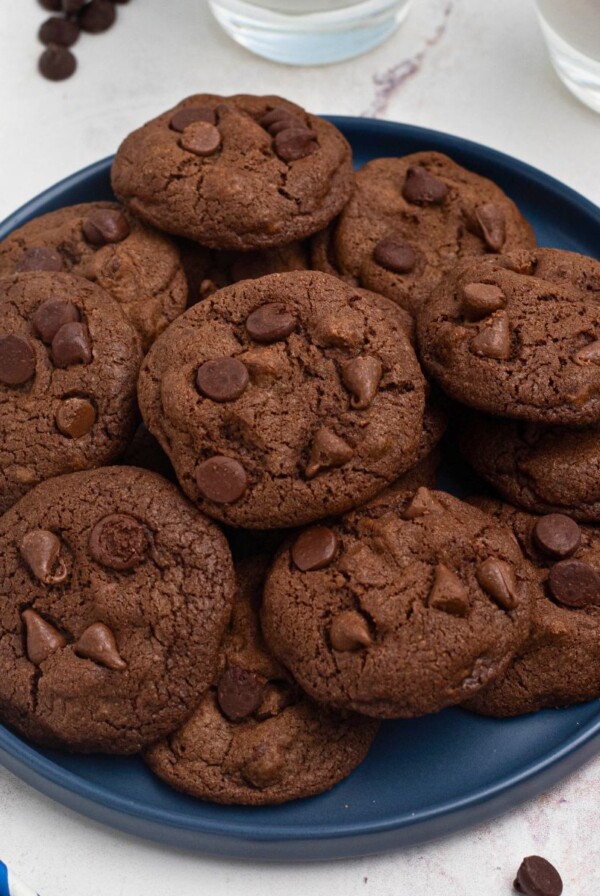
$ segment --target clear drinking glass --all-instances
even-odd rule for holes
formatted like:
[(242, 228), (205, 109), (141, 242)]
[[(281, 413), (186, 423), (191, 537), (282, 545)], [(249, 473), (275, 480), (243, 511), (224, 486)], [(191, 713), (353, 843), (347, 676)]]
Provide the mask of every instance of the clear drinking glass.
[(600, 0), (536, 0), (540, 22), (554, 68), (561, 79), (573, 94), (593, 109), (600, 112)]
[(262, 56), (278, 62), (296, 65), (309, 65), (336, 62), (364, 53), (384, 41), (399, 25), (407, 13), (412, 0), (313, 0), (209, 0), (209, 5), (215, 17), (228, 34), (245, 47)]

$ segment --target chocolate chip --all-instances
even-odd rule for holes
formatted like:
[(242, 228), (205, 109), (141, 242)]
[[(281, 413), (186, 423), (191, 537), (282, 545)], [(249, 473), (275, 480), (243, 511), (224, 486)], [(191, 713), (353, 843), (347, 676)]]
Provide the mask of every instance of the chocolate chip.
[(46, 20), (40, 27), (38, 34), (39, 41), (47, 46), (53, 44), (66, 47), (72, 46), (78, 39), (80, 32), (78, 25), (74, 22), (68, 19), (56, 16), (53, 16)]
[(55, 249), (46, 247), (31, 247), (22, 253), (16, 264), (16, 272), (46, 271), (59, 272), (64, 270), (64, 265), (62, 257)]
[(342, 382), (351, 393), (351, 406), (356, 409), (365, 409), (370, 406), (378, 390), (383, 371), (382, 363), (377, 358), (367, 355), (361, 355), (345, 363), (342, 369)]
[(246, 321), (246, 328), (250, 337), (256, 341), (263, 343), (270, 343), (284, 339), (294, 331), (296, 324), (296, 319), (287, 310), (283, 303), (267, 303), (250, 313)]
[(36, 365), (34, 348), (26, 337), (13, 333), (0, 338), (0, 383), (10, 386), (22, 385), (34, 375)]
[(56, 81), (64, 80), (70, 77), (75, 71), (77, 66), (77, 62), (76, 58), (68, 48), (55, 45), (51, 45), (42, 53), (38, 61), (38, 69), (42, 76), (49, 80)]
[(495, 252), (499, 252), (504, 244), (506, 237), (506, 233), (505, 218), (502, 209), (493, 203), (487, 203), (479, 206), (475, 210), (475, 218), (480, 232), (489, 249)]
[(62, 434), (70, 438), (76, 439), (80, 438), (90, 432), (96, 420), (96, 411), (94, 406), (89, 400), (77, 397), (73, 397), (64, 400), (57, 411), (55, 419), (57, 427)]
[(58, 331), (63, 325), (80, 320), (80, 315), (76, 306), (71, 301), (50, 299), (41, 304), (34, 313), (31, 320), (34, 329), (44, 343), (51, 344)]
[(89, 626), (82, 634), (74, 645), (73, 649), (78, 656), (89, 659), (114, 671), (121, 671), (127, 668), (127, 664), (122, 658), (119, 653), (115, 637), (110, 628), (103, 623), (97, 622)]
[(466, 316), (472, 319), (477, 320), (489, 315), (505, 306), (506, 300), (503, 291), (497, 286), (492, 284), (480, 283), (468, 283), (462, 287), (461, 303), (462, 309)]
[(510, 610), (516, 607), (517, 603), (516, 583), (513, 569), (510, 564), (498, 558), (490, 557), (477, 566), (476, 577), (479, 584), (499, 605), (502, 609)]
[(470, 348), (473, 353), (494, 360), (509, 360), (511, 352), (511, 341), (509, 321), (506, 312), (498, 311), (483, 326), (475, 337), (471, 340)]
[(126, 217), (120, 210), (110, 209), (99, 209), (92, 212), (82, 225), (82, 231), (87, 241), (94, 246), (101, 246), (121, 242), (130, 234), (130, 227)]
[(61, 543), (58, 537), (51, 531), (42, 529), (34, 529), (25, 534), (20, 545), (20, 554), (32, 573), (38, 580), (47, 585), (55, 585), (64, 582), (67, 576), (67, 568), (61, 556)]
[(283, 776), (287, 763), (287, 757), (281, 745), (273, 742), (265, 742), (256, 748), (250, 757), (244, 761), (240, 768), (241, 774), (247, 782), (258, 789), (263, 789), (279, 782)]
[(554, 558), (563, 559), (572, 555), (578, 549), (581, 539), (581, 530), (577, 523), (570, 517), (563, 514), (556, 513), (543, 516), (538, 519), (533, 530), (533, 537), (536, 544), (544, 553)]
[(344, 611), (333, 618), (329, 633), (331, 644), (334, 650), (341, 652), (347, 652), (357, 650), (363, 647), (367, 647), (372, 643), (372, 639), (367, 622), (358, 611)]
[(307, 478), (312, 478), (321, 470), (345, 465), (354, 455), (354, 451), (351, 446), (331, 430), (321, 426), (315, 435), (311, 444), (310, 456), (305, 471)]
[(562, 879), (554, 866), (545, 859), (539, 856), (529, 856), (524, 859), (518, 871), (514, 885), (514, 889), (525, 896), (561, 896), (563, 889)]
[(593, 364), (600, 365), (600, 341), (595, 341), (590, 343), (576, 353), (574, 360), (579, 365)]
[(408, 273), (414, 269), (416, 262), (416, 255), (410, 244), (405, 241), (402, 237), (391, 235), (383, 239), (376, 244), (373, 253), (373, 257), (376, 263), (388, 270), (397, 273)]
[(232, 458), (218, 455), (208, 459), (199, 465), (196, 470), (196, 483), (201, 495), (211, 501), (221, 504), (233, 503), (241, 498), (245, 494), (248, 484), (246, 471), (240, 462)]
[(332, 562), (337, 550), (338, 540), (336, 534), (326, 526), (316, 526), (302, 532), (296, 539), (291, 549), (291, 557), (297, 568), (302, 571), (310, 571), (324, 568)]
[(57, 650), (65, 646), (67, 642), (63, 635), (33, 610), (27, 609), (21, 614), (26, 627), (26, 651), (28, 659), (38, 666)]
[(260, 120), (261, 126), (274, 135), (280, 131), (294, 127), (304, 127), (304, 122), (296, 115), (286, 108), (281, 106), (276, 106), (267, 112)]
[(202, 394), (217, 402), (227, 402), (235, 400), (240, 397), (245, 390), (249, 382), (249, 375), (246, 366), (235, 358), (225, 357), (208, 361), (201, 365), (197, 372), (196, 379), (197, 387)]
[(217, 689), (217, 701), (222, 712), (230, 721), (237, 722), (242, 720), (253, 714), (259, 707), (263, 698), (264, 684), (254, 673), (245, 669), (238, 665), (230, 665), (220, 678)]
[(448, 187), (444, 182), (421, 166), (412, 166), (408, 169), (402, 191), (402, 195), (409, 203), (422, 205), (427, 204), (442, 204), (448, 193)]
[(62, 0), (62, 8), (65, 13), (69, 15), (72, 15), (78, 12), (84, 5), (89, 0)]
[(182, 132), (190, 125), (200, 121), (215, 125), (216, 121), (216, 117), (214, 111), (208, 107), (185, 107), (175, 112), (172, 116), (169, 122), (169, 126), (173, 131)]
[(92, 352), (89, 334), (86, 326), (82, 323), (73, 321), (65, 324), (57, 331), (52, 341), (51, 348), (52, 360), (57, 367), (65, 368), (80, 363), (86, 365), (92, 361)]
[(548, 586), (554, 599), (565, 606), (577, 608), (593, 605), (600, 605), (600, 575), (586, 562), (571, 559), (561, 561), (552, 566), (548, 578)]
[(209, 156), (215, 153), (219, 148), (221, 144), (221, 134), (216, 126), (205, 121), (197, 121), (187, 126), (179, 140), (179, 145), (185, 150), (201, 157)]
[(440, 513), (444, 512), (444, 508), (440, 502), (436, 499), (426, 487), (423, 486), (418, 488), (414, 496), (405, 510), (403, 514), (403, 518), (409, 520), (415, 519), (430, 514)]
[(112, 26), (116, 18), (116, 11), (113, 4), (110, 0), (89, 0), (91, 1), (82, 7), (77, 16), (77, 21), (81, 29), (89, 33), (94, 34), (102, 33)]
[(295, 161), (304, 158), (317, 151), (318, 147), (316, 133), (309, 129), (304, 127), (291, 127), (278, 132), (274, 139), (273, 144), (275, 152), (280, 159), (287, 162)]
[(468, 590), (455, 573), (442, 563), (437, 563), (434, 574), (434, 581), (429, 596), (429, 606), (455, 616), (466, 617), (469, 612), (469, 599)]
[(96, 562), (111, 569), (123, 570), (128, 569), (133, 569), (142, 562), (148, 549), (148, 537), (145, 530), (140, 521), (126, 513), (111, 513), (97, 522), (91, 532), (88, 545), (90, 554)]
[(259, 721), (263, 721), (269, 718), (273, 718), (280, 714), (284, 709), (298, 702), (299, 697), (295, 689), (289, 682), (282, 680), (272, 681), (265, 685), (260, 705), (254, 714), (255, 718)]

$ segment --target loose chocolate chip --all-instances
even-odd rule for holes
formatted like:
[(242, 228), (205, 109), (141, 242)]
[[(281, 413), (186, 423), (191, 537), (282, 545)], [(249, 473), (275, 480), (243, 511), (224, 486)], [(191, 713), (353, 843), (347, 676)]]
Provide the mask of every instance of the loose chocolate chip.
[(217, 402), (227, 402), (235, 400), (240, 397), (245, 390), (249, 382), (249, 375), (246, 366), (235, 358), (225, 357), (208, 361), (201, 365), (197, 372), (196, 379), (198, 389), (204, 395)]
[(245, 669), (238, 665), (231, 665), (225, 671), (220, 678), (217, 689), (217, 701), (222, 712), (230, 721), (237, 722), (242, 720), (253, 714), (259, 707), (263, 698), (264, 684), (254, 673)]
[(57, 427), (62, 434), (73, 439), (78, 439), (90, 432), (96, 420), (96, 411), (94, 405), (86, 399), (76, 397), (72, 397), (63, 401), (58, 410), (55, 418)]
[(291, 549), (291, 557), (297, 568), (302, 571), (310, 571), (325, 568), (331, 563), (337, 551), (338, 541), (336, 534), (326, 526), (316, 526), (302, 532), (296, 539)]
[(205, 121), (197, 121), (187, 126), (183, 132), (179, 140), (179, 145), (185, 150), (201, 157), (209, 156), (215, 153), (219, 148), (221, 144), (221, 134), (216, 126)]
[(334, 617), (329, 631), (331, 644), (334, 650), (341, 652), (355, 651), (363, 647), (367, 647), (372, 643), (372, 639), (367, 622), (358, 611), (344, 611)]
[(504, 244), (506, 236), (506, 230), (504, 213), (498, 206), (493, 203), (487, 203), (479, 206), (475, 210), (475, 218), (480, 232), (489, 248), (494, 252), (499, 252)]
[(76, 322), (80, 320), (80, 315), (78, 309), (72, 302), (65, 300), (56, 300), (50, 299), (41, 304), (34, 313), (31, 320), (34, 329), (44, 343), (51, 344), (59, 329), (64, 325), (71, 322)]
[(35, 355), (33, 347), (26, 337), (16, 334), (9, 334), (0, 339), (0, 383), (11, 386), (21, 385), (28, 381), (35, 373)]
[(211, 501), (221, 504), (233, 503), (241, 498), (246, 491), (248, 484), (246, 471), (240, 462), (232, 458), (217, 455), (200, 464), (196, 470), (196, 483), (201, 495)]
[(586, 562), (571, 559), (558, 562), (551, 568), (548, 579), (549, 588), (554, 599), (565, 606), (577, 608), (593, 605), (600, 605), (600, 575)]
[(383, 371), (382, 363), (376, 357), (364, 355), (355, 358), (345, 363), (342, 369), (342, 382), (351, 393), (351, 406), (356, 409), (365, 409), (370, 406), (378, 390)]
[(72, 76), (76, 69), (77, 65), (77, 61), (74, 55), (68, 48), (55, 45), (50, 45), (41, 55), (38, 62), (38, 68), (43, 77), (49, 80), (58, 81), (64, 80)]
[(510, 564), (498, 558), (490, 557), (477, 566), (476, 577), (479, 584), (499, 605), (502, 609), (509, 610), (515, 608), (517, 604), (516, 583), (513, 569)]
[(593, 364), (600, 365), (600, 341), (594, 341), (578, 351), (575, 356), (574, 361), (579, 365)]
[(74, 651), (78, 656), (89, 659), (114, 671), (122, 671), (128, 666), (119, 653), (115, 637), (109, 627), (99, 622), (91, 625), (84, 631), (74, 645)]
[(33, 574), (38, 580), (47, 585), (55, 585), (64, 582), (67, 576), (67, 568), (61, 556), (61, 543), (58, 537), (51, 531), (42, 529), (30, 530), (23, 538), (20, 547), (21, 556)]
[(507, 314), (503, 311), (498, 311), (483, 326), (475, 337), (471, 340), (470, 348), (473, 353), (494, 360), (509, 360), (511, 352), (511, 343), (510, 328)]
[(72, 46), (78, 39), (80, 32), (78, 25), (74, 22), (62, 17), (54, 16), (46, 20), (39, 28), (38, 35), (39, 40), (46, 46), (53, 44), (66, 47)]
[(444, 182), (421, 166), (412, 166), (408, 169), (402, 191), (403, 197), (412, 204), (442, 204), (448, 193), (448, 187)]
[(563, 559), (572, 555), (578, 549), (581, 539), (581, 530), (577, 523), (570, 517), (563, 514), (556, 513), (543, 516), (537, 520), (533, 530), (533, 537), (536, 544), (544, 553), (554, 558)]
[(281, 744), (270, 742), (262, 744), (255, 749), (252, 754), (240, 767), (240, 771), (245, 780), (257, 789), (262, 789), (274, 785), (282, 779), (287, 763), (287, 757)]
[(504, 307), (506, 303), (505, 297), (501, 289), (497, 285), (482, 283), (468, 283), (462, 289), (461, 303), (462, 309), (466, 316), (473, 320), (477, 320), (487, 316)]
[(85, 325), (79, 322), (74, 321), (65, 324), (57, 331), (52, 341), (51, 348), (52, 360), (57, 367), (64, 368), (80, 363), (87, 365), (92, 361), (92, 352), (89, 333)]
[(322, 426), (315, 435), (311, 444), (310, 456), (305, 471), (307, 478), (312, 478), (321, 470), (345, 465), (354, 455), (352, 447), (334, 432)]
[(27, 609), (21, 614), (26, 627), (26, 651), (28, 659), (38, 666), (57, 650), (65, 646), (67, 642), (65, 637), (55, 628), (47, 622), (33, 610)]
[(89, 548), (90, 554), (94, 560), (105, 567), (121, 571), (130, 570), (138, 566), (143, 561), (149, 546), (149, 540), (144, 526), (135, 518), (127, 514), (117, 513), (105, 516), (94, 526), (89, 539)]
[(309, 129), (304, 127), (290, 127), (279, 132), (275, 137), (273, 143), (274, 150), (280, 159), (287, 162), (295, 161), (307, 157), (318, 150), (317, 137), (316, 133)]
[(267, 303), (250, 313), (246, 321), (246, 329), (251, 338), (262, 343), (270, 343), (284, 339), (294, 331), (296, 324), (296, 319), (287, 310), (283, 303)]
[(375, 262), (386, 269), (395, 273), (408, 273), (414, 269), (416, 262), (416, 255), (410, 244), (400, 237), (391, 235), (378, 242), (374, 248), (373, 255)]
[(46, 271), (59, 272), (64, 270), (64, 264), (61, 256), (54, 248), (40, 247), (32, 247), (23, 252), (16, 264), (16, 272)]
[(415, 519), (430, 514), (441, 513), (445, 511), (442, 505), (431, 493), (425, 486), (420, 486), (411, 501), (403, 513), (403, 518), (409, 520)]
[(514, 885), (514, 889), (525, 896), (561, 896), (563, 889), (562, 879), (554, 866), (545, 859), (539, 856), (529, 856), (524, 859), (518, 871)]
[(433, 585), (429, 595), (429, 606), (455, 616), (466, 617), (469, 612), (469, 598), (467, 589), (455, 573), (440, 562), (435, 568)]
[(108, 209), (100, 209), (95, 211), (83, 222), (82, 231), (87, 241), (94, 246), (101, 246), (121, 242), (130, 234), (130, 227), (126, 217), (120, 210)]
[(216, 117), (214, 111), (208, 107), (185, 107), (175, 112), (169, 122), (169, 126), (173, 131), (182, 132), (190, 125), (200, 121), (215, 125), (216, 121)]
[(77, 21), (81, 29), (89, 33), (94, 34), (102, 33), (114, 24), (116, 17), (116, 11), (113, 4), (110, 0), (89, 0), (91, 1), (82, 7), (77, 16)]

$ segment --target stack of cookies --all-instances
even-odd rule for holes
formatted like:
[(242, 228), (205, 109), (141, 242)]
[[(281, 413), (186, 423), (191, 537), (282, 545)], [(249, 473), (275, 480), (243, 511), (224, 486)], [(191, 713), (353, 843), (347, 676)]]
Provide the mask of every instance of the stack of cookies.
[[(600, 539), (593, 525), (600, 494), (588, 495), (600, 414), (599, 263), (570, 253), (536, 248), (531, 228), (500, 187), (435, 152), (372, 161), (354, 174), (350, 147), (335, 126), (278, 97), (191, 97), (125, 138), (111, 169), (117, 203), (94, 202), (54, 211), (23, 226), (0, 246), (0, 719), (38, 744), (85, 752), (138, 753), (165, 783), (202, 799), (228, 803), (271, 804), (319, 793), (347, 776), (365, 757), (382, 719), (417, 716), (463, 703), (476, 712), (504, 715), (600, 697)], [(488, 497), (465, 502), (434, 487), (448, 415), (455, 419), (464, 454), (521, 511)]]

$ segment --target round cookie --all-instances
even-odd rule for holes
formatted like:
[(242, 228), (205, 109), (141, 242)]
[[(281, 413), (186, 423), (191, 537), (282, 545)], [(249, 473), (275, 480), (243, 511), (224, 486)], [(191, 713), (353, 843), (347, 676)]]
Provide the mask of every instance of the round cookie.
[(354, 715), (341, 716), (315, 704), (302, 693), (286, 671), (267, 651), (260, 632), (258, 613), (268, 558), (258, 556), (236, 564), (238, 589), (230, 625), (221, 646), (219, 669), (212, 686), (183, 727), (146, 751), (144, 758), (154, 772), (173, 787), (198, 798), (220, 803), (270, 805), (313, 795), (329, 789), (349, 774), (364, 758), (378, 730), (378, 722)]
[(326, 226), (348, 201), (354, 182), (350, 145), (333, 125), (276, 96), (221, 96), (203, 94), (189, 97), (129, 135), (118, 150), (112, 169), (112, 183), (115, 194), (143, 219), (168, 232), (183, 236), (215, 249), (247, 250), (272, 248), (305, 238)]
[(420, 489), (414, 494), (392, 494), (385, 500), (377, 500), (326, 526), (315, 526), (290, 539), (279, 552), (266, 583), (261, 616), (265, 641), (310, 696), (324, 704), (382, 718), (419, 716), (462, 702), (503, 672), (529, 632), (531, 573), (512, 536), (484, 513), (443, 492)]
[(424, 379), (391, 301), (353, 289), (319, 272), (295, 272), (246, 281), (220, 291), (189, 310), (157, 341), (144, 361), (138, 385), (138, 396), (144, 421), (170, 457), (183, 490), (209, 514), (233, 526), (260, 529), (290, 527), (344, 511), (367, 500), (416, 463), (423, 421)]
[(41, 272), (20, 274), (0, 280), (0, 512), (4, 511), (36, 484), (57, 475), (103, 465), (116, 459), (130, 440), (137, 422), (136, 384), (141, 358), (138, 335), (118, 306), (104, 290), (82, 278), (69, 274)]
[(0, 277), (24, 271), (62, 271), (79, 275), (101, 286), (120, 304), (126, 316), (138, 331), (146, 349), (171, 321), (184, 312), (187, 301), (186, 283), (177, 248), (169, 237), (145, 225), (115, 202), (93, 202), (63, 208), (34, 219), (12, 233), (0, 245)]
[(544, 424), (582, 426), (600, 422), (600, 261), (561, 250), (537, 249), (496, 258), (464, 260), (444, 280), (421, 311), (417, 323), (420, 358), (431, 375), (453, 399), (487, 413)]
[(531, 635), (504, 674), (467, 703), (466, 707), (481, 714), (502, 717), (532, 712), (545, 707), (562, 707), (600, 697), (600, 529), (594, 526), (577, 524), (572, 517), (562, 514), (534, 516), (491, 499), (474, 499), (477, 506), (489, 513), (500, 523), (511, 528), (523, 552), (535, 569), (535, 583)]
[(149, 471), (124, 467), (110, 467), (56, 478), (38, 486), (0, 519), (0, 719), (28, 738), (43, 745), (84, 752), (134, 753), (181, 725), (212, 680), (216, 666), (218, 646), (229, 617), (234, 586), (233, 570), (227, 543), (217, 527), (196, 511), (174, 486)]
[(312, 266), (332, 274), (336, 273), (345, 280), (386, 295), (415, 314), (440, 280), (460, 258), (534, 247), (536, 243), (532, 230), (515, 205), (496, 184), (460, 166), (446, 156), (435, 152), (421, 152), (399, 158), (386, 158), (369, 161), (357, 174), (356, 189), (337, 221), (330, 229), (313, 238)]

